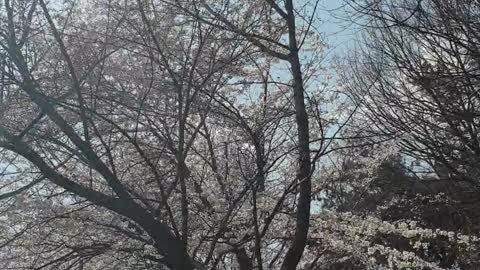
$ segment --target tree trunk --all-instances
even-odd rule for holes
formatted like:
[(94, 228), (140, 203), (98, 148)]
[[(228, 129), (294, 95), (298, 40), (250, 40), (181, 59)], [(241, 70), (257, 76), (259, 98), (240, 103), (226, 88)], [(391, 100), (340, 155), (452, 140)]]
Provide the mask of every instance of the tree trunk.
[(304, 88), (300, 61), (298, 54), (299, 49), (296, 39), (296, 34), (294, 10), (292, 0), (287, 0), (286, 5), (287, 13), (288, 17), (287, 22), (289, 30), (289, 42), (290, 52), (288, 61), (289, 61), (293, 78), (294, 104), (297, 127), (298, 145), (298, 166), (296, 180), (299, 185), (299, 193), (296, 217), (296, 228), (292, 243), (281, 266), (281, 270), (295, 270), (302, 256), (306, 243), (310, 222), (311, 188), (311, 165), (309, 141), (309, 123), (304, 98)]

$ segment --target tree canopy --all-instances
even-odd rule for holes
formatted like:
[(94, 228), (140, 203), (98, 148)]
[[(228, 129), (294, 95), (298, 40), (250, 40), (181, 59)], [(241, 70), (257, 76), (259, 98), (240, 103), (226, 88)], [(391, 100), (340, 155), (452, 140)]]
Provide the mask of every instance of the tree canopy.
[(322, 32), (321, 0), (261, 0), (246, 1), (188, 0), (125, 1), (111, 0), (2, 0), (0, 4), (0, 269), (178, 269), (301, 270), (314, 269), (476, 269), (480, 266), (478, 228), (480, 139), (476, 128), (480, 126), (478, 84), (480, 5), (476, 0), (376, 0), (346, 1), (332, 13), (359, 30), (349, 54), (338, 53), (334, 62), (327, 38)]

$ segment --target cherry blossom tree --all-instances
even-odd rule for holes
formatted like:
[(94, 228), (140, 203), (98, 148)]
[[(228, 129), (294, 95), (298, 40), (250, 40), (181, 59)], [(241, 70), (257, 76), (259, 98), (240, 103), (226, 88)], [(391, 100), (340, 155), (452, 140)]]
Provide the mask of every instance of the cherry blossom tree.
[[(366, 105), (358, 100), (360, 72), (353, 74), (351, 84), (335, 84), (337, 77), (326, 76), (325, 59), (326, 40), (318, 30), (320, 1), (187, 1), (165, 0), (152, 1), (84, 0), (47, 1), (43, 0), (3, 0), (0, 8), (0, 269), (266, 269), (402, 269), (446, 269), (450, 268), (473, 269), (478, 258), (478, 236), (474, 231), (472, 210), (459, 215), (446, 210), (460, 209), (465, 197), (436, 192), (424, 193), (410, 185), (419, 177), (407, 165), (403, 137), (392, 142), (391, 134), (365, 133), (376, 130), (365, 113)], [(461, 217), (465, 222), (458, 226), (432, 219), (431, 213), (441, 209), (446, 217)]]

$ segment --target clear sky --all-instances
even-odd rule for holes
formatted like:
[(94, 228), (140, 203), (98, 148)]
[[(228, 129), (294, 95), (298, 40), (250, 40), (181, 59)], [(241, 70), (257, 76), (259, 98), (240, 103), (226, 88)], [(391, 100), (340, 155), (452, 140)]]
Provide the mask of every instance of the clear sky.
[(318, 30), (324, 34), (327, 40), (327, 44), (331, 47), (328, 52), (329, 56), (338, 55), (343, 55), (348, 53), (348, 48), (352, 46), (355, 38), (356, 32), (355, 26), (350, 22), (347, 19), (344, 8), (344, 0), (320, 0), (317, 13), (317, 16), (321, 19), (322, 23), (318, 26)]

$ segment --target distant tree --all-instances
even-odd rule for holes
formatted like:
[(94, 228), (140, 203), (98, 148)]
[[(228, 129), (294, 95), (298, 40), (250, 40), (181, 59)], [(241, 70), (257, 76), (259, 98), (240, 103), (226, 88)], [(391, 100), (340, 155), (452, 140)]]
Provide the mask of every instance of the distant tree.
[(367, 26), (361, 47), (348, 63), (345, 80), (345, 88), (355, 102), (361, 106), (360, 111), (372, 126), (371, 133), (397, 138), (403, 152), (425, 162), (441, 176), (446, 176), (452, 180), (467, 181), (477, 187), (479, 183), (478, 165), (480, 161), (479, 126), (479, 91), (478, 54), (480, 41), (477, 34), (480, 27), (479, 6), (478, 1), (427, 0), (423, 1), (366, 1), (347, 2), (355, 13), (363, 18), (358, 20)]
[[(386, 204), (395, 197), (407, 191), (413, 183), (414, 177), (408, 174), (401, 156), (397, 153), (390, 151), (385, 147), (379, 147), (373, 151), (372, 149), (368, 155), (365, 148), (358, 149), (353, 148), (340, 152), (339, 157), (339, 163), (335, 169), (335, 173), (331, 174), (326, 182), (328, 183), (323, 191), (325, 194), (322, 200), (327, 208), (342, 212), (346, 211), (361, 215), (366, 215), (374, 213), (378, 207)], [(363, 155), (357, 155), (360, 150)]]

